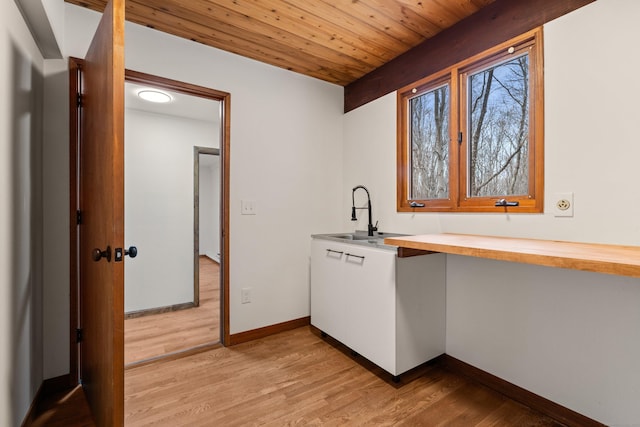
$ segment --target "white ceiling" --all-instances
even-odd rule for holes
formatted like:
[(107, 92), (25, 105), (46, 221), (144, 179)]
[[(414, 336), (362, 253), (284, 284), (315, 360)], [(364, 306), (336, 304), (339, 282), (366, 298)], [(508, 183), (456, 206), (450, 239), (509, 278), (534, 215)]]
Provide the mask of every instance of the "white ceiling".
[(129, 82), (125, 82), (125, 108), (145, 111), (154, 113), (219, 123), (220, 117), (220, 102), (218, 101), (180, 93), (163, 89), (159, 89), (174, 98), (171, 102), (162, 104), (145, 101), (138, 97), (137, 94), (141, 89), (149, 89), (160, 90), (149, 86), (136, 84)]

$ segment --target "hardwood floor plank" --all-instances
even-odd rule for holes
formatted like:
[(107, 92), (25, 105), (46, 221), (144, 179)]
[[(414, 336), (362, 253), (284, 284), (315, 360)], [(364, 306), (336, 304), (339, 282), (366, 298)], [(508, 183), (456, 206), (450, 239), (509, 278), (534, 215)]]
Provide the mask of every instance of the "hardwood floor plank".
[[(368, 425), (383, 426), (535, 426), (542, 427), (563, 425), (447, 368), (444, 363), (436, 361), (402, 377), (399, 384), (392, 383), (390, 374), (385, 374), (362, 358), (350, 356), (344, 347), (329, 339), (322, 339), (307, 326), (231, 347), (221, 347), (177, 359), (163, 359), (149, 364), (133, 367), (125, 371), (125, 424), (130, 427), (151, 425), (168, 426), (319, 426)], [(33, 425), (93, 427), (82, 389), (78, 387), (70, 394), (63, 393), (38, 406), (38, 416)]]
[(220, 278), (219, 265), (207, 257), (200, 257), (200, 306), (182, 310), (126, 319), (125, 324), (125, 366), (134, 363), (203, 345), (220, 341)]
[(253, 425), (279, 426), (286, 425), (466, 425), (513, 425), (510, 420), (517, 420), (518, 425), (555, 426), (559, 424), (459, 375), (450, 372), (437, 365), (429, 366), (412, 381), (397, 385), (359, 363), (339, 349), (310, 332), (310, 328), (304, 327), (229, 348), (221, 348), (171, 361), (159, 361), (154, 364), (126, 370), (126, 421), (128, 426), (139, 426), (151, 424), (179, 426), (221, 425), (230, 426)]
[(32, 423), (27, 425), (34, 427), (67, 427), (71, 426), (90, 427), (95, 427), (95, 424), (91, 416), (87, 401), (81, 386), (77, 386), (71, 390), (59, 391), (45, 397), (41, 402), (37, 402), (37, 414)]

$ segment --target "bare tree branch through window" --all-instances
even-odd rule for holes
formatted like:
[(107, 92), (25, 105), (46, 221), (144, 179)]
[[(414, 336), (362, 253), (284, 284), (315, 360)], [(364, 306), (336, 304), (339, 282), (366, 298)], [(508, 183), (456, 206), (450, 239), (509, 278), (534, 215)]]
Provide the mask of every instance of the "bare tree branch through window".
[(448, 166), (449, 160), (449, 86), (445, 85), (415, 97), (410, 102), (411, 119), (412, 165), (412, 197), (418, 199), (446, 199), (449, 195), (449, 170)]
[(524, 55), (469, 76), (469, 92), (471, 109), (468, 126), (471, 138), (469, 169), (469, 196), (497, 196), (526, 195), (528, 191), (528, 134), (529, 98), (528, 55)]

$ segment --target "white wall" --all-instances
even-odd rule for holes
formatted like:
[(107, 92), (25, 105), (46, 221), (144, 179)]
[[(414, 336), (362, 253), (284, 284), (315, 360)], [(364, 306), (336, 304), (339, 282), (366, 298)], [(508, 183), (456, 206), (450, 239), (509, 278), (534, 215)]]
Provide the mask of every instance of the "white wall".
[[(340, 228), (341, 194), (348, 192), (343, 186), (341, 167), (343, 88), (132, 24), (126, 25), (126, 68), (226, 91), (231, 93), (231, 148), (230, 255), (230, 333), (236, 333), (302, 317), (309, 315), (308, 263), (310, 235)], [(83, 57), (97, 21), (98, 14), (66, 3), (65, 55)], [(257, 211), (256, 216), (240, 216), (241, 199), (255, 200)], [(252, 287), (252, 303), (240, 305), (240, 290), (245, 287)]]
[(640, 375), (637, 364), (640, 359), (640, 283), (638, 279), (449, 255), (447, 259), (447, 335), (446, 350), (448, 354), (610, 426), (640, 426), (640, 409), (637, 404), (640, 394)]
[(0, 99), (0, 425), (17, 425), (21, 423), (43, 377), (42, 326), (42, 226), (42, 153), (44, 61), (14, 1), (0, 3), (0, 90), (3, 95)]
[(199, 186), (199, 253), (219, 262), (220, 258), (220, 187), (221, 183), (220, 170), (220, 156), (214, 155), (200, 154), (200, 159), (207, 158), (207, 167), (200, 163), (199, 175), (200, 179)]
[(67, 98), (69, 89), (68, 64), (66, 60), (45, 60), (45, 79), (44, 94), (45, 102), (43, 158), (43, 253), (43, 316), (44, 320), (43, 325), (44, 378), (52, 378), (69, 373), (69, 318), (70, 302), (69, 287), (70, 277), (69, 256), (70, 250), (69, 231), (69, 127), (67, 121), (49, 112), (61, 110), (59, 101)]
[[(65, 15), (64, 2), (59, 0), (40, 0), (44, 10), (52, 32), (55, 39), (58, 50), (58, 57), (60, 57), (64, 43), (65, 19)], [(21, 1), (29, 1), (27, 0), (18, 0)]]
[(61, 58), (62, 35), (64, 27), (64, 5), (63, 1), (57, 0), (13, 0), (21, 11), (39, 49), (41, 55), (47, 59), (52, 59)]
[(194, 252), (193, 198), (194, 192), (194, 146), (218, 148), (220, 131), (217, 123), (146, 112), (127, 108), (125, 112), (125, 247), (136, 246), (139, 252), (135, 259), (128, 259), (125, 268), (125, 312), (129, 312), (193, 302), (194, 278), (193, 274)]
[[(636, 43), (640, 38), (640, 2), (633, 0), (600, 0), (547, 24), (544, 29), (545, 77), (545, 214), (516, 215), (492, 214), (402, 214), (395, 212), (395, 151), (396, 119), (395, 92), (347, 114), (344, 123), (344, 185), (366, 184), (372, 195), (374, 221), (379, 218), (381, 230), (418, 234), (438, 232), (468, 233), (635, 245), (640, 245), (640, 198), (637, 194), (640, 148), (637, 124), (640, 83), (636, 73), (640, 63)], [(447, 353), (608, 425), (640, 425), (640, 408), (637, 404), (640, 387), (640, 372), (636, 366), (640, 356), (639, 312), (640, 280), (449, 256), (447, 260)], [(555, 218), (550, 212), (554, 192), (574, 191), (574, 218)], [(344, 228), (353, 228), (346, 215), (351, 204), (350, 195), (343, 194)], [(366, 228), (366, 214), (358, 223), (358, 229)]]

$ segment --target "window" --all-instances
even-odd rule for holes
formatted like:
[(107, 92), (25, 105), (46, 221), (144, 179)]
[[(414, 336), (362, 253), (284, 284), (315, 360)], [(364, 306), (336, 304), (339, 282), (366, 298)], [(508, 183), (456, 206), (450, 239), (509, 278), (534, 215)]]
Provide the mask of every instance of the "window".
[(542, 35), (539, 29), (498, 46), (402, 89), (398, 93), (398, 211), (501, 212), (542, 212), (543, 192), (543, 138)]

